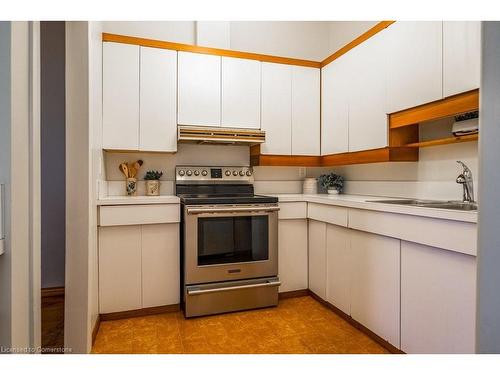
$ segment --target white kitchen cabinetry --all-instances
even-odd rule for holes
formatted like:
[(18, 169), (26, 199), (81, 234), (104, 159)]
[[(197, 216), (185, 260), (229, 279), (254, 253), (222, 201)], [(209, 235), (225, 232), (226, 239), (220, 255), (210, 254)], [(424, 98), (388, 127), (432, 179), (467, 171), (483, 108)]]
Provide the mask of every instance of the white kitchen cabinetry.
[(179, 225), (180, 224), (159, 224), (155, 225), (142, 225), (142, 307), (144, 308), (157, 306), (170, 305), (179, 303), (179, 297), (180, 289), (179, 285), (180, 275)]
[(178, 223), (167, 224), (108, 226), (99, 228), (99, 313), (108, 313), (141, 309), (151, 307), (178, 304), (180, 289), (179, 283), (180, 277)]
[(387, 28), (389, 44), (388, 59), (388, 112), (391, 113), (441, 99), (443, 97), (442, 82), (442, 21), (398, 21)]
[(353, 265), (352, 258), (352, 253), (350, 250), (350, 230), (340, 226), (328, 224), (326, 230), (326, 254), (327, 274), (326, 297), (327, 301), (338, 308), (346, 314), (350, 315), (350, 297), (352, 270)]
[(261, 82), (261, 64), (259, 61), (236, 58), (222, 57), (222, 127), (260, 129)]
[(292, 129), (291, 134), (292, 142), (291, 155), (320, 155), (320, 70), (316, 68), (292, 66)]
[(351, 52), (349, 68), (351, 72), (348, 125), (348, 152), (353, 152), (381, 148), (388, 146), (388, 126), (386, 97), (388, 36), (387, 30), (383, 30), (355, 48)]
[(139, 146), (139, 86), (140, 46), (107, 42), (103, 44), (103, 148), (110, 149), (137, 150)]
[(321, 155), (335, 154), (348, 152), (348, 141), (349, 101), (351, 86), (350, 65), (351, 61), (350, 54), (351, 51), (330, 63), (322, 69), (321, 78)]
[(155, 48), (141, 47), (140, 54), (140, 102), (139, 149), (146, 151), (166, 151), (173, 152), (177, 151), (177, 52)]
[(474, 353), (475, 341), (476, 257), (417, 244), (410, 242), (402, 241), (401, 250), (401, 349), (407, 353)]
[(353, 260), (353, 266), (351, 290), (351, 317), (396, 347), (400, 348), (400, 240), (359, 231), (351, 231), (350, 235)]
[(309, 289), (324, 300), (326, 300), (326, 274), (327, 270), (326, 259), (326, 223), (313, 220), (309, 220), (308, 229), (309, 237), (308, 241), (309, 247)]
[(182, 52), (178, 52), (178, 123), (184, 125), (211, 126), (220, 126), (221, 122), (221, 56)]
[(479, 88), (480, 82), (481, 39), (481, 21), (443, 21), (443, 81), (444, 97), (450, 96), (471, 90)]
[(135, 224), (134, 226), (114, 227), (101, 227), (99, 231), (99, 309), (100, 313), (108, 313), (120, 311), (134, 310), (142, 308), (141, 272), (141, 226)]
[(281, 283), (280, 292), (284, 292), (300, 290), (304, 290), (308, 288), (308, 232), (307, 219), (294, 219), (292, 220), (279, 220), (279, 276)]
[(290, 65), (270, 63), (262, 63), (262, 82), (261, 129), (266, 132), (266, 141), (261, 146), (261, 153), (266, 154), (291, 155), (291, 139), (292, 135), (291, 122), (291, 100), (292, 96), (291, 73), (292, 69)]

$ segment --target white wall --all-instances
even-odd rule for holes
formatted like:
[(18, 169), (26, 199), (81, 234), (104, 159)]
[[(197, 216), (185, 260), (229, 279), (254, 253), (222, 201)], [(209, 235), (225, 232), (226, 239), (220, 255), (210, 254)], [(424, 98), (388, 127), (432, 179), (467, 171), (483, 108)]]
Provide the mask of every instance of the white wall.
[(500, 100), (500, 22), (483, 22), (482, 31), (482, 69), (481, 86), (480, 119), (481, 134), (480, 141), (480, 206), (478, 222), (478, 249), (477, 296), (476, 353), (500, 353), (500, 294), (497, 289), (500, 284), (500, 237), (499, 233), (500, 221), (500, 169), (499, 165), (500, 157), (500, 150), (498, 146), (500, 141), (500, 114), (498, 104)]
[(154, 39), (189, 44), (195, 44), (196, 38), (196, 26), (194, 21), (106, 21), (102, 22), (102, 32)]
[(380, 21), (333, 21), (329, 23), (329, 49), (332, 53), (336, 51), (356, 38), (378, 23)]
[(34, 329), (33, 303), (34, 299), (32, 286), (33, 278), (40, 274), (32, 272), (32, 249), (38, 242), (38, 238), (33, 237), (34, 232), (31, 219), (36, 214), (33, 209), (31, 179), (34, 173), (31, 157), (33, 148), (30, 142), (33, 135), (32, 128), (34, 116), (32, 109), (34, 105), (31, 101), (30, 92), (32, 68), (31, 64), (30, 22), (0, 22), (0, 180), (6, 184), (6, 210), (5, 214), (6, 240), (5, 254), (0, 256), (0, 345), (21, 349), (34, 346), (37, 338)]

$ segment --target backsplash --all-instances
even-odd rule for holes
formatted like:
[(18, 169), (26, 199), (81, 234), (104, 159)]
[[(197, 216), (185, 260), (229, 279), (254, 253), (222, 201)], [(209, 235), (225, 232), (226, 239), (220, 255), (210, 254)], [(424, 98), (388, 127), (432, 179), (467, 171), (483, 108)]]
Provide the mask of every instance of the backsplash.
[[(334, 171), (346, 179), (344, 193), (352, 194), (429, 199), (462, 199), (462, 188), (454, 182), (461, 170), (455, 160), (463, 160), (473, 172), (476, 193), (477, 186), (478, 160), (477, 156), (478, 148), (477, 142), (468, 142), (420, 149), (420, 162), (380, 163), (327, 168), (283, 167), (254, 167), (255, 189), (256, 193), (265, 194), (281, 193), (298, 194), (302, 192), (302, 180), (306, 177), (317, 177), (321, 174)], [(124, 195), (124, 178), (118, 168), (119, 163), (142, 159), (144, 164), (139, 172), (138, 195), (144, 195), (145, 186), (142, 180), (147, 170), (162, 170), (164, 174), (161, 179), (161, 195), (168, 195), (174, 193), (175, 165), (230, 165), (241, 166), (249, 164), (249, 149), (245, 146), (228, 146), (179, 144), (177, 154), (143, 153), (105, 153), (104, 160), (107, 181), (100, 184), (100, 196), (111, 195)]]

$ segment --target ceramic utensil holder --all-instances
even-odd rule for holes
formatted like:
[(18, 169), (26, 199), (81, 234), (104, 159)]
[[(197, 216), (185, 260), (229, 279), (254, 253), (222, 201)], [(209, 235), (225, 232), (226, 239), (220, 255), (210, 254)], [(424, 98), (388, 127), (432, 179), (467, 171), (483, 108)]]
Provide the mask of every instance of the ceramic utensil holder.
[(146, 195), (149, 196), (159, 196), (160, 194), (160, 181), (158, 180), (147, 180), (146, 183)]
[(136, 196), (137, 194), (137, 179), (135, 178), (127, 178), (126, 181), (126, 192), (128, 196)]

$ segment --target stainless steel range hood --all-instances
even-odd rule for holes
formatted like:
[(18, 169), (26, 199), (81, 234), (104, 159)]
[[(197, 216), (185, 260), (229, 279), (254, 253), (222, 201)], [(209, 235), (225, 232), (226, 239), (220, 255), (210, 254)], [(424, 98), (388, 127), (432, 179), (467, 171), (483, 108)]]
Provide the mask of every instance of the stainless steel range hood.
[(255, 145), (265, 142), (265, 132), (258, 129), (240, 129), (234, 128), (190, 126), (180, 125), (178, 127), (178, 142), (187, 143), (212, 144), (239, 145)]

